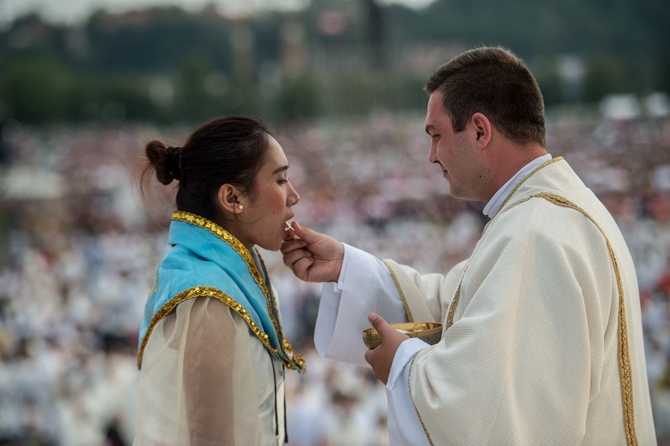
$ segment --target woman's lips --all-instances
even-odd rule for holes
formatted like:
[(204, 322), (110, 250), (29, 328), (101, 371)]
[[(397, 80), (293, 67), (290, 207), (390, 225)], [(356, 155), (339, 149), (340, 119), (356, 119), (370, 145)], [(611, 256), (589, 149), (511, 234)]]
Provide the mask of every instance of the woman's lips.
[(294, 229), (293, 229), (288, 221), (286, 221), (285, 224), (284, 231), (285, 239), (290, 239), (293, 237), (294, 233)]

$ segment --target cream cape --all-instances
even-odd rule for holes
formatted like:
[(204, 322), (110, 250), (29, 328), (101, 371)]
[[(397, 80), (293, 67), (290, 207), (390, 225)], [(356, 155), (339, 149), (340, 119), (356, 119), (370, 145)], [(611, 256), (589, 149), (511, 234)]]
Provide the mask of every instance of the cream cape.
[(303, 367), (302, 358), (293, 354), (289, 344), (283, 338), (277, 303), (258, 254), (245, 249), (235, 238), (211, 222), (188, 213), (176, 213), (170, 228), (170, 243), (175, 245), (159, 265), (151, 295), (147, 302), (147, 314), (141, 331), (138, 361), (141, 365), (140, 384), (140, 408), (135, 445), (275, 445), (284, 443), (284, 381), (283, 366)]
[[(409, 319), (450, 324), (439, 344), (419, 351), (410, 365), (408, 385), (413, 403), (430, 443), (437, 445), (593, 445), (656, 444), (647, 383), (638, 292), (634, 267), (623, 238), (608, 212), (561, 158), (554, 159), (526, 178), (510, 195), (485, 230), (470, 259), (445, 275), (424, 275), (390, 260), (386, 261)], [(383, 280), (372, 279), (357, 294), (353, 286), (343, 285), (342, 304), (364, 300), (372, 296), (384, 300)], [(625, 331), (627, 348), (620, 351), (619, 340)], [(376, 301), (359, 312), (386, 306)], [(573, 206), (548, 194), (565, 197)], [(625, 324), (619, 324), (619, 315), (625, 313)], [(450, 306), (458, 290), (458, 303)], [(402, 428), (403, 419), (392, 420)]]
[(200, 296), (213, 296), (229, 306), (247, 322), (252, 333), (265, 344), (269, 351), (288, 367), (302, 371), (304, 360), (300, 355), (294, 354), (291, 346), (283, 336), (277, 301), (270, 292), (269, 281), (262, 261), (257, 252), (251, 253), (231, 234), (211, 221), (191, 213), (178, 211), (173, 214), (169, 232), (169, 242), (172, 248), (163, 258), (156, 269), (154, 280), (145, 308), (145, 313), (139, 336), (138, 367), (142, 364), (143, 351), (155, 324), (182, 302)]

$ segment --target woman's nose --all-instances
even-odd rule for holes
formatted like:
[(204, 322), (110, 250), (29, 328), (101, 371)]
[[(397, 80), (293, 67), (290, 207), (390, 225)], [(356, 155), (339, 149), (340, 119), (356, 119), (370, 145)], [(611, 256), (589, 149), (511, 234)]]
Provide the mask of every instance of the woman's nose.
[(289, 194), (289, 198), (288, 203), (289, 207), (291, 207), (297, 204), (300, 200), (300, 196), (297, 192), (293, 187), (291, 184), (291, 194)]

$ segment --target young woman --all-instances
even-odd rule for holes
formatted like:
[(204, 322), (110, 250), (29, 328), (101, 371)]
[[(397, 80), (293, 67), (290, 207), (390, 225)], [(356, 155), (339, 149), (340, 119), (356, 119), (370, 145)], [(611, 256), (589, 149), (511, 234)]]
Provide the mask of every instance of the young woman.
[(164, 185), (179, 181), (176, 204), (169, 231), (170, 250), (158, 265), (147, 302), (139, 339), (138, 365), (140, 369), (140, 413), (134, 445), (277, 445), (287, 442), (283, 383), (285, 368), (304, 371), (304, 359), (293, 352), (283, 334), (278, 304), (261, 258), (254, 246), (278, 251), (284, 238), (290, 237), (285, 225), (294, 215), (292, 208), (300, 199), (288, 179), (288, 162), (283, 149), (260, 120), (250, 117), (222, 117), (206, 123), (193, 132), (183, 147), (170, 147), (159, 141), (150, 141), (145, 148), (148, 162), (142, 176), (143, 183), (151, 173)]

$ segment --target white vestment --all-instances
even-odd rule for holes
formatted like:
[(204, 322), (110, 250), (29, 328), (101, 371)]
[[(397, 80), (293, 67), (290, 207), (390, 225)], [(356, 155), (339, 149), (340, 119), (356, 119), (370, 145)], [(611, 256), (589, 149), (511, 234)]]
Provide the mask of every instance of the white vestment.
[(339, 283), (325, 284), (314, 338), (318, 351), (326, 357), (365, 365), (361, 331), (368, 327), (367, 314), (374, 310), (390, 323), (408, 320), (441, 322), (444, 326), (443, 339), (434, 347), (417, 340), (404, 341), (396, 354), (386, 388), (389, 399), (389, 433), (393, 445), (594, 445), (656, 444), (646, 373), (638, 287), (634, 266), (622, 235), (607, 210), (561, 158), (554, 159), (521, 180), (486, 227), (470, 258), (456, 266), (446, 275), (424, 275), (390, 260), (382, 262), (366, 253), (347, 246)]
[[(282, 363), (270, 355), (259, 339), (250, 333), (248, 324), (227, 305), (212, 297), (199, 297), (182, 303), (156, 325), (144, 351), (143, 364), (140, 374), (140, 409), (134, 446), (184, 446), (211, 445), (262, 446), (284, 444), (284, 375)], [(195, 395), (199, 406), (190, 405), (188, 395)]]

